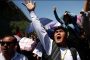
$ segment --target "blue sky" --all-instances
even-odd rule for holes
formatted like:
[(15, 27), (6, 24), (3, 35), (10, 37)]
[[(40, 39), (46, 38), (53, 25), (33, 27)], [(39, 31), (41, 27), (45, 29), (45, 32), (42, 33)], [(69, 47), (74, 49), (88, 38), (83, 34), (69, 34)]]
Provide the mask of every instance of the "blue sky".
[[(61, 17), (63, 15), (64, 11), (67, 11), (65, 10), (69, 11), (74, 14), (79, 14), (79, 12), (83, 9), (84, 1), (85, 0), (75, 0), (77, 1), (73, 0), (48, 0), (50, 1), (46, 0), (35, 0), (36, 2), (36, 7), (35, 11), (37, 16), (40, 18), (45, 17), (50, 19), (55, 20), (55, 18), (53, 12), (53, 6), (56, 6), (57, 8), (58, 15)], [(29, 13), (25, 6), (22, 4), (23, 0), (13, 0), (11, 1), (16, 1), (16, 3), (15, 3), (19, 8), (22, 12), (23, 11), (26, 16), (30, 19)], [(32, 0), (32, 1), (33, 1), (34, 0)]]
[(79, 0), (81, 1), (75, 0), (77, 1), (73, 0), (75, 1), (71, 0), (66, 1), (68, 0), (61, 1), (59, 0), (54, 1), (56, 0), (52, 1), (36, 1), (36, 6), (37, 4), (36, 9), (35, 11), (39, 18), (44, 17), (51, 18), (49, 19), (55, 20), (55, 18), (53, 14), (53, 6), (56, 6), (57, 8), (58, 15), (61, 16), (63, 15), (64, 11), (66, 11), (66, 10), (71, 12), (75, 14), (79, 14), (79, 12), (83, 9), (84, 1), (85, 0)]

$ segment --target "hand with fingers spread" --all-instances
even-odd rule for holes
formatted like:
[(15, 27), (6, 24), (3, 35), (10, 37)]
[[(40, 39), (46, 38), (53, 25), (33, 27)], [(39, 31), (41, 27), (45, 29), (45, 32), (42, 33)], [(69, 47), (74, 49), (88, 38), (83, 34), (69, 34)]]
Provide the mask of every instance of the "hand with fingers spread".
[(33, 2), (30, 0), (31, 1), (27, 0), (23, 0), (25, 1), (25, 4), (29, 11), (34, 11), (35, 7), (35, 2)]

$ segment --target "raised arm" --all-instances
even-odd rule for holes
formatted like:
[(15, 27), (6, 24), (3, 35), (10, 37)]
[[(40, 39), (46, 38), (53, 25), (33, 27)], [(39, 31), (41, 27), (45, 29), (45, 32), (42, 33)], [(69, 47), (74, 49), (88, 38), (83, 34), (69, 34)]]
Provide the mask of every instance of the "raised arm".
[(37, 3), (30, 1), (32, 0), (24, 0), (25, 2), (25, 4), (27, 8), (30, 12), (35, 10), (36, 4)]
[(56, 19), (59, 23), (64, 24), (64, 21), (59, 18), (57, 12), (56, 11), (56, 7), (53, 8), (54, 14), (54, 15)]
[(43, 27), (39, 20), (35, 14), (34, 12), (36, 5), (37, 4), (30, 2), (32, 1), (25, 0), (25, 4), (28, 9), (30, 12), (31, 19), (36, 32), (39, 39), (47, 54), (49, 55), (51, 52), (50, 53), (51, 48), (52, 47), (50, 47), (52, 43), (49, 36), (48, 35), (46, 31)]

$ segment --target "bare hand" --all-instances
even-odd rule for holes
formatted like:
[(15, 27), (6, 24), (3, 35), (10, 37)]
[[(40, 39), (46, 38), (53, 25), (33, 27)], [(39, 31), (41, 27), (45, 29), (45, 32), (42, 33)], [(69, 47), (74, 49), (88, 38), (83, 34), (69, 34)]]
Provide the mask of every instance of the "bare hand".
[(56, 6), (53, 6), (53, 11), (56, 11), (57, 7), (56, 9)]
[(24, 0), (25, 2), (25, 4), (29, 11), (34, 11), (36, 5), (35, 2), (33, 4), (31, 0), (30, 1), (28, 0)]

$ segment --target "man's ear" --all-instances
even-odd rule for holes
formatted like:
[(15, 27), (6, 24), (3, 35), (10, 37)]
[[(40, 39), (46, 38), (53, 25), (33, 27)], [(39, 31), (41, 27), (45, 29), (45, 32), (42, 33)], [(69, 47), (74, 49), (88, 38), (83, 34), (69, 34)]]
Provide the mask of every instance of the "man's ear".
[(18, 46), (16, 45), (15, 45), (15, 49), (16, 51)]
[(67, 39), (69, 36), (69, 32), (67, 32)]

